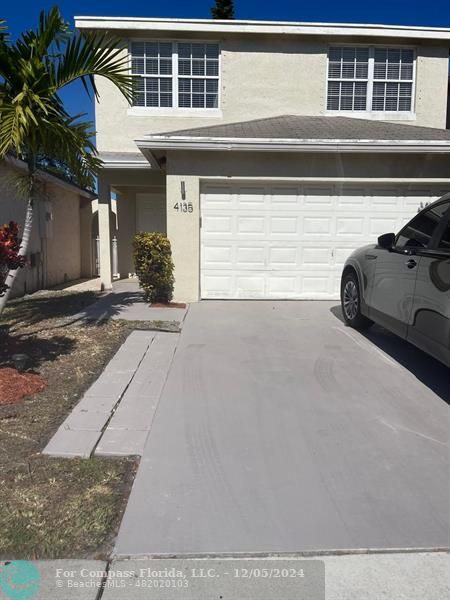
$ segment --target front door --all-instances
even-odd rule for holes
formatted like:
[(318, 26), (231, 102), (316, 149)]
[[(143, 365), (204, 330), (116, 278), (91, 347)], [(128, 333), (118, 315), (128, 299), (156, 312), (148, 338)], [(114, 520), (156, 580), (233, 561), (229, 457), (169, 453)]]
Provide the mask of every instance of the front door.
[(166, 200), (165, 195), (153, 193), (136, 193), (136, 232), (157, 232), (166, 233)]

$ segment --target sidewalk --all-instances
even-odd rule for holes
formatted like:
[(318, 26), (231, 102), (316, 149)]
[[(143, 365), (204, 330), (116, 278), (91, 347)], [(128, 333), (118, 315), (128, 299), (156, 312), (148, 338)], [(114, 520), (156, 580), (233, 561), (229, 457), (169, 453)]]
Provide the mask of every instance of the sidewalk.
[[(229, 600), (238, 600), (235, 589), (242, 589), (239, 600), (253, 600), (252, 589), (258, 585), (267, 591), (267, 598), (292, 600), (292, 584), (289, 598), (286, 592), (290, 584), (285, 580), (258, 582), (217, 578), (189, 579), (189, 587), (176, 589), (148, 587), (141, 582), (149, 580), (139, 575), (141, 569), (159, 570), (174, 567), (187, 574), (192, 574), (191, 568), (203, 562), (207, 568), (214, 567), (219, 574), (231, 559), (218, 558), (198, 560), (190, 559), (137, 560), (107, 562), (103, 561), (71, 560), (38, 561), (15, 567), (30, 578), (21, 581), (31, 585), (34, 577), (36, 592), (25, 597), (37, 600), (145, 600), (193, 600), (209, 600), (214, 596)], [(337, 556), (283, 557), (273, 560), (274, 565), (294, 560), (305, 565), (305, 561), (323, 561), (325, 569), (325, 600), (435, 600), (442, 600), (450, 596), (450, 555), (446, 553), (394, 553), (390, 554), (353, 555)], [(317, 571), (322, 579), (322, 590), (309, 595), (297, 594), (296, 600), (323, 600), (323, 566)], [(5, 578), (0, 583), (0, 600), (11, 598), (5, 594)], [(266, 559), (253, 558), (255, 568)], [(0, 574), (4, 568), (4, 563), (0, 563)], [(244, 567), (249, 561), (241, 561)], [(8, 567), (14, 569), (14, 563)]]
[(152, 307), (146, 302), (136, 280), (122, 280), (114, 283), (112, 290), (71, 318), (73, 322), (82, 320), (95, 321), (107, 319), (120, 319), (143, 323), (137, 330), (132, 332), (97, 380), (88, 390), (43, 450), (43, 454), (51, 456), (88, 458), (92, 456), (141, 456), (166, 379), (173, 359), (183, 322), (188, 308)]
[(103, 294), (98, 301), (90, 305), (84, 310), (74, 317), (76, 319), (101, 320), (110, 318), (115, 319), (122, 319), (132, 321), (174, 321), (181, 323), (184, 319), (188, 308), (166, 307), (154, 307), (144, 300), (143, 294), (139, 287), (137, 280), (131, 279), (117, 281), (113, 283), (113, 289)]
[(93, 455), (100, 456), (141, 456), (143, 451), (178, 342), (179, 333), (140, 330), (132, 332), (108, 364), (99, 378), (95, 381), (56, 432), (43, 451), (44, 455), (63, 457), (75, 457), (88, 458)]

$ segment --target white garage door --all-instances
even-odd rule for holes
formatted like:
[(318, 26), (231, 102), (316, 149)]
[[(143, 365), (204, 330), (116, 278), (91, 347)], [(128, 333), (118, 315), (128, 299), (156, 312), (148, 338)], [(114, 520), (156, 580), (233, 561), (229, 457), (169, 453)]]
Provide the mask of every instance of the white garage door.
[(345, 260), (355, 248), (375, 240), (380, 234), (397, 231), (423, 206), (441, 195), (441, 190), (393, 186), (387, 187), (366, 185), (347, 187), (331, 184), (286, 184), (210, 183), (203, 186), (201, 196), (201, 298), (232, 299), (261, 299), (268, 298), (331, 299), (338, 298), (340, 277)]

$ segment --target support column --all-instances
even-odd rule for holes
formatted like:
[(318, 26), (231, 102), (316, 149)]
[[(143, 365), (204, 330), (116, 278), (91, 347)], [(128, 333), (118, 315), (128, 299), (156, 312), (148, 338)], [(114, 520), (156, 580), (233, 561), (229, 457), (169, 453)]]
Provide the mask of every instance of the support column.
[[(199, 219), (199, 176), (172, 175), (167, 173), (167, 235), (171, 244), (174, 267), (175, 284), (174, 289), (174, 301), (185, 302), (195, 302), (199, 300), (200, 277), (199, 256), (200, 236)], [(191, 210), (184, 211), (179, 207), (183, 204), (192, 206)]]
[(103, 176), (98, 177), (98, 217), (100, 246), (99, 251), (100, 277), (102, 289), (112, 289), (112, 276), (111, 253), (110, 218), (111, 192), (110, 185)]

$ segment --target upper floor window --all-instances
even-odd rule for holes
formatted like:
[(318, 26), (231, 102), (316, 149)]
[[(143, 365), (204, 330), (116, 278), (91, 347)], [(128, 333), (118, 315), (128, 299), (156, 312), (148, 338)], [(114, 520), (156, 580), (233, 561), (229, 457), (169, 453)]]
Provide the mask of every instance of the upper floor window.
[(163, 42), (131, 42), (131, 73), (139, 77), (133, 105), (138, 107), (212, 109), (218, 108), (219, 84), (219, 44), (207, 43)]
[(330, 47), (328, 59), (328, 79), (327, 110), (335, 111), (412, 112), (413, 103), (414, 63), (414, 50), (406, 48), (350, 47)]

